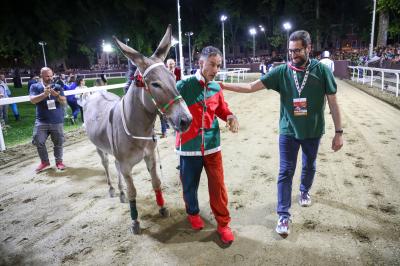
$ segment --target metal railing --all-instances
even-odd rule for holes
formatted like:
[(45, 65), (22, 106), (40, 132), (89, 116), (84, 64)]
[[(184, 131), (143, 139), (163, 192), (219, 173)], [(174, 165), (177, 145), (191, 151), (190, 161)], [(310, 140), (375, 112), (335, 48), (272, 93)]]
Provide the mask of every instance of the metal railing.
[(396, 97), (400, 96), (399, 95), (399, 80), (400, 70), (388, 69), (377, 68), (358, 66), (349, 66), (350, 69), (352, 69), (352, 75), (351, 79), (356, 82), (364, 84), (368, 83), (372, 88), (373, 86), (378, 87), (383, 91), (383, 90), (395, 93)]
[[(107, 78), (116, 78), (125, 77), (127, 72), (126, 71), (124, 72), (105, 72), (85, 73), (77, 73), (73, 75), (78, 76), (85, 78), (83, 79), (91, 80), (95, 79), (100, 78), (101, 75), (103, 75)], [(30, 77), (20, 77), (21, 82), (22, 84), (26, 84), (29, 81)], [(8, 84), (13, 84), (13, 78), (5, 78), (5, 82)]]
[[(127, 84), (123, 83), (122, 84), (108, 85), (107, 86), (93, 87), (82, 89), (78, 89), (66, 91), (64, 91), (64, 96), (79, 94), (104, 90), (108, 90), (113, 89), (122, 88)], [(27, 102), (31, 101), (30, 100), (30, 95), (25, 95), (27, 96), (23, 96), (4, 98), (0, 99), (0, 106), (2, 105), (6, 105), (14, 103)], [(1, 123), (0, 124), (0, 151), (2, 151), (6, 149), (5, 143), (4, 140), (3, 131)]]

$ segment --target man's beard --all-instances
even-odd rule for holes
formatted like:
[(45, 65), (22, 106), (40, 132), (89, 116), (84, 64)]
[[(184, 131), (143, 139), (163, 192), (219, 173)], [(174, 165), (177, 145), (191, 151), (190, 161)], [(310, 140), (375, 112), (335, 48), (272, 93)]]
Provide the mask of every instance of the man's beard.
[(296, 67), (302, 67), (307, 62), (309, 58), (307, 54), (306, 57), (301, 59), (298, 63), (294, 63), (292, 60), (292, 65)]

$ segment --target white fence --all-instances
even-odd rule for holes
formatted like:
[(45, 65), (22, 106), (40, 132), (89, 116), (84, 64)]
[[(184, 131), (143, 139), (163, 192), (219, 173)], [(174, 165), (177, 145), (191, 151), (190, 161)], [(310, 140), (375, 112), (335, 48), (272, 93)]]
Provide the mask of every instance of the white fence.
[(399, 80), (400, 70), (389, 69), (375, 68), (359, 66), (349, 66), (350, 69), (352, 69), (352, 75), (351, 79), (357, 83), (368, 84), (372, 87), (373, 86), (380, 87), (382, 91), (385, 90), (391, 92), (395, 94), (397, 98), (399, 94)]
[[(107, 90), (121, 88), (125, 86), (125, 82), (121, 84), (118, 84), (98, 87), (94, 87), (83, 89), (79, 89), (64, 91), (65, 96), (85, 93), (86, 92), (92, 92), (102, 90)], [(222, 71), (216, 74), (225, 77), (230, 77), (232, 83), (234, 77), (237, 77), (237, 82), (244, 78), (246, 72), (251, 69), (245, 68), (237, 68), (235, 69), (230, 69), (227, 71)], [(14, 103), (27, 102), (31, 101), (29, 95), (25, 95), (27, 96), (23, 96), (4, 98), (0, 99), (0, 105), (6, 105)], [(110, 78), (117, 78), (125, 76), (126, 72), (112, 72), (108, 73), (104, 73)], [(3, 134), (2, 127), (0, 123), (0, 151), (6, 150)], [(101, 73), (95, 74), (100, 76)], [(93, 79), (97, 78), (97, 76), (94, 76)], [(90, 79), (89, 77), (85, 79)]]
[[(125, 77), (127, 72), (95, 72), (91, 73), (78, 73), (74, 75), (82, 77), (87, 80), (91, 80), (99, 78), (102, 74), (107, 78), (118, 78)], [(30, 78), (31, 77), (20, 77), (22, 85), (28, 82)], [(5, 80), (7, 84), (13, 84), (13, 78), (6, 78)]]

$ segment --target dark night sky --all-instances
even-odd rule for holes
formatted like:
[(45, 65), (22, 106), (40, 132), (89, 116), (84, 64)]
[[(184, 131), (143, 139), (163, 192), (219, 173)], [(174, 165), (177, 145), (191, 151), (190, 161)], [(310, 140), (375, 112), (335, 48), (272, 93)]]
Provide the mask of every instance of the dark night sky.
[[(173, 24), (173, 35), (178, 36), (176, 0), (136, 0), (124, 1), (120, 0), (110, 1), (101, 0), (71, 1), (34, 0), (25, 6), (16, 1), (7, 1), (3, 4), (0, 19), (1, 42), (0, 47), (0, 58), (5, 62), (11, 58), (18, 57), (27, 64), (35, 62), (42, 54), (36, 42), (44, 39), (48, 44), (46, 48), (50, 59), (62, 58), (66, 59), (78, 56), (93, 56), (103, 39), (110, 40), (113, 34), (121, 38), (128, 37), (132, 40), (130, 45), (149, 54), (157, 44), (168, 24)], [(286, 20), (291, 21), (295, 29), (307, 29), (314, 37), (319, 29), (322, 44), (334, 35), (345, 37), (345, 34), (354, 31), (361, 39), (368, 40), (371, 22), (371, 0), (340, 0), (334, 1), (320, 0), (320, 19), (316, 19), (315, 0), (294, 0), (290, 1), (280, 0), (201, 0), (181, 0), (182, 31), (194, 31), (193, 44), (195, 48), (221, 42), (221, 24), (219, 18), (223, 12), (229, 17), (225, 25), (227, 46), (238, 44), (246, 48), (250, 45), (248, 31), (250, 26), (264, 25), (267, 31), (264, 37), (268, 38), (284, 34), (281, 24)], [(263, 38), (260, 33), (257, 38)]]

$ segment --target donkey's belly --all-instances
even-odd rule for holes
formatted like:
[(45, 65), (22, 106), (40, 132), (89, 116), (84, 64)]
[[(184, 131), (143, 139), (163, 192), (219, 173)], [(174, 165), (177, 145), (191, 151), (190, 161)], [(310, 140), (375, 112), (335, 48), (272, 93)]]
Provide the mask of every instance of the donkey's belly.
[(85, 127), (88, 137), (92, 143), (102, 150), (108, 153), (111, 153), (111, 145), (110, 140), (107, 129), (110, 123), (109, 121), (110, 113), (111, 109), (115, 106), (118, 101), (110, 101), (103, 98), (101, 94), (90, 98), (90, 101), (87, 102), (84, 109)]

